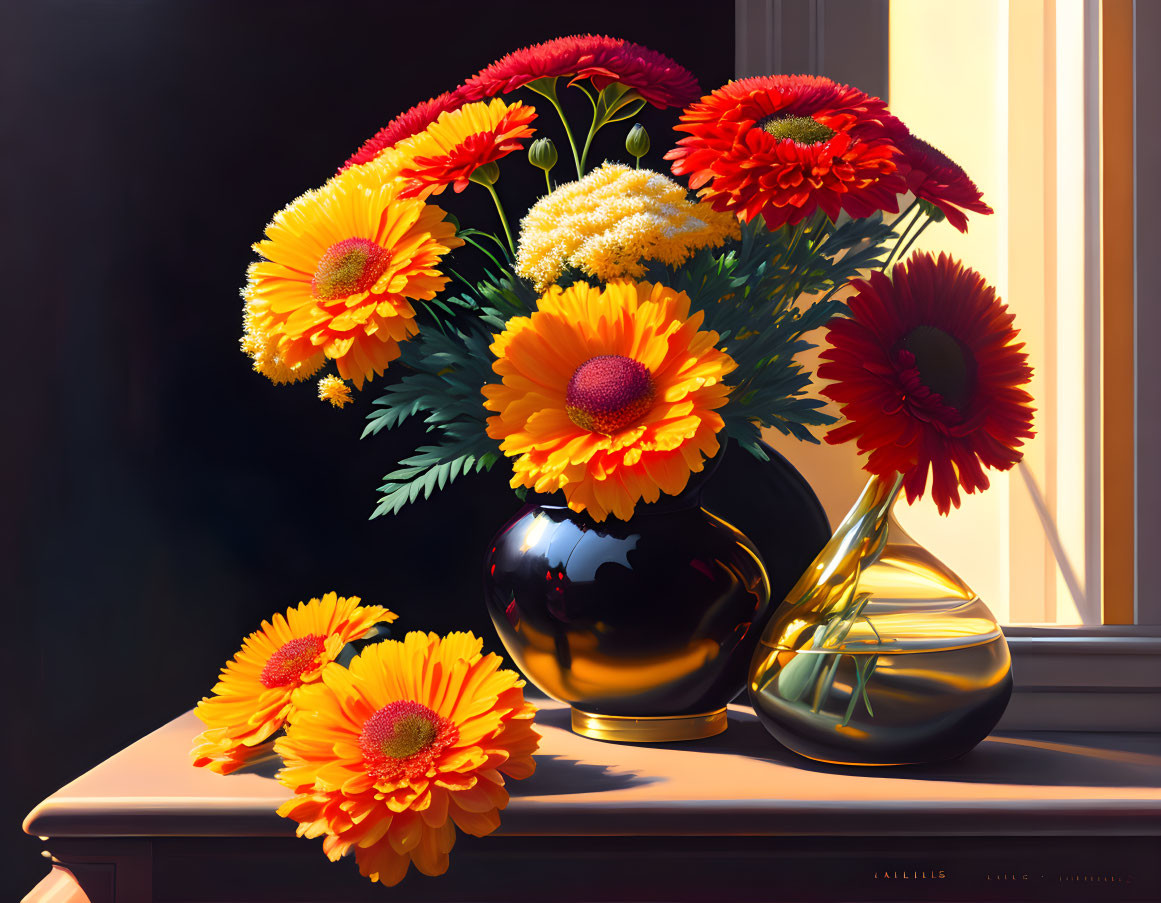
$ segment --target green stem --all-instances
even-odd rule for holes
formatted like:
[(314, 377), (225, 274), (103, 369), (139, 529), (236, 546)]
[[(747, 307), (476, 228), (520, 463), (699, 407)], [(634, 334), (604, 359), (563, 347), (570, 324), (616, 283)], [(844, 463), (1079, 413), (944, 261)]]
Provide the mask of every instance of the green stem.
[(788, 260), (793, 257), (793, 255), (797, 249), (798, 244), (807, 227), (809, 217), (806, 217), (796, 226), (791, 238), (789, 245), (786, 252), (786, 256)]
[(499, 197), (493, 185), (487, 183), (485, 186), (491, 195), (494, 202), (506, 236), (513, 259), (516, 257), (516, 250), (509, 224)]
[(792, 264), (792, 259), (809, 220), (809, 217), (803, 219), (794, 229), (783, 257), (783, 277), (778, 286), (776, 292), (771, 292), (771, 296), (783, 296), (792, 284), (793, 277), (797, 275), (797, 269)]
[(583, 173), (582, 162), (581, 158), (578, 154), (576, 143), (567, 118), (563, 109), (556, 97), (542, 92), (538, 92), (548, 99), (557, 112), (565, 131), (576, 166), (578, 179), (582, 177)]
[(812, 258), (829, 235), (830, 231), (827, 227), (828, 224), (833, 225), (828, 217), (823, 213), (816, 226), (813, 230), (813, 235), (810, 242), (810, 249)]
[(586, 166), (587, 156), (593, 139), (600, 126), (598, 124), (596, 115), (594, 110), (594, 117), (588, 133), (586, 139), (583, 149), (580, 156), (580, 166), (582, 173)]
[(544, 169), (544, 176), (545, 174), (547, 193), (551, 194), (553, 190), (551, 184), (548, 171)]
[(818, 714), (823, 701), (823, 697), (829, 693), (832, 686), (842, 657), (842, 653), (837, 653), (827, 673), (820, 682), (816, 683), (814, 697), (812, 703), (812, 712)]
[(473, 294), (476, 290), (475, 284), (470, 281), (465, 277), (451, 267), (444, 268), (454, 277), (464, 284)]
[(903, 211), (898, 218), (898, 222), (903, 222), (908, 215), (920, 204), (920, 199), (916, 198)]
[(487, 239), (493, 243), (503, 252), (505, 248), (504, 244), (492, 233), (480, 230), (470, 228), (461, 230), (457, 233), (459, 237), (470, 236), (478, 236)]
[(900, 261), (905, 256), (907, 252), (924, 231), (933, 221), (929, 216), (912, 237), (899, 255)]
[[(881, 269), (882, 272), (886, 272), (888, 267), (896, 255), (903, 242), (923, 213), (920, 209), (906, 225), (884, 263)], [(917, 199), (908, 206), (899, 219), (901, 223), (919, 204), (919, 200)]]
[[(466, 243), (470, 245), (486, 256), (496, 266), (498, 270), (503, 271), (505, 267), (496, 258), (487, 248), (468, 237), (464, 237), (464, 233), (460, 233), (460, 235)], [(475, 284), (469, 284), (474, 293), (476, 289)], [(497, 239), (497, 244), (503, 251), (503, 245)]]

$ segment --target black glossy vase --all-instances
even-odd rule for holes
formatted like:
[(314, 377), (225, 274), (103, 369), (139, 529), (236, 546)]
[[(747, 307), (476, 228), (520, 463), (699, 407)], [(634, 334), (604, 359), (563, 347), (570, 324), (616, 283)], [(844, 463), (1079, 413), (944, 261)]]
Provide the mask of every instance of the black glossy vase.
[[(830, 535), (824, 514), (804, 480), (779, 456), (757, 468), (776, 488), (764, 500), (745, 453), (735, 448), (729, 460), (717, 459), (683, 496), (640, 507), (629, 522), (610, 518), (601, 524), (564, 506), (560, 497), (540, 497), (517, 513), (496, 535), (485, 561), (486, 604), (498, 632), (515, 664), (541, 691), (572, 706), (572, 727), (579, 733), (600, 739), (639, 742), (685, 740), (714, 735), (726, 728), (725, 707), (744, 687), (748, 662), (771, 611), (770, 583), (787, 590)], [(769, 544), (775, 579), (771, 580), (755, 543), (718, 513), (701, 506), (712, 493), (765, 531), (787, 537), (785, 545)], [(768, 519), (789, 521), (775, 531), (766, 530), (760, 512), (765, 502)], [(743, 474), (750, 488), (720, 486)]]
[(700, 487), (700, 504), (744, 533), (757, 548), (766, 567), (771, 586), (772, 609), (781, 604), (802, 574), (828, 542), (833, 534), (825, 511), (808, 482), (785, 457), (765, 443), (759, 443), (768, 460), (760, 460), (730, 440), (718, 465)]

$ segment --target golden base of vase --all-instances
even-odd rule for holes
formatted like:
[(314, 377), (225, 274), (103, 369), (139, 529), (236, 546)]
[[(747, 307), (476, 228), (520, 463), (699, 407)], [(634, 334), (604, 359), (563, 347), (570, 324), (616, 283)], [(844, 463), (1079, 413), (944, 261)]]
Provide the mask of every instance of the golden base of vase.
[(571, 730), (580, 735), (599, 740), (617, 742), (647, 743), (681, 741), (706, 738), (722, 733), (727, 727), (727, 711), (725, 707), (711, 712), (688, 715), (666, 716), (645, 716), (639, 717), (592, 714), (571, 708)]

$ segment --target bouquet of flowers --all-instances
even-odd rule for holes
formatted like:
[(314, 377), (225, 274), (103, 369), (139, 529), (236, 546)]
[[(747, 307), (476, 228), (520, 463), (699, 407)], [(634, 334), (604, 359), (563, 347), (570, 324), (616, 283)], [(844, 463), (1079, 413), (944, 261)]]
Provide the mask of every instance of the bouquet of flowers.
[[(663, 55), (624, 40), (586, 35), (560, 38), (510, 53), (456, 87), (400, 114), (352, 155), (333, 178), (276, 213), (247, 276), (243, 345), (256, 370), (279, 384), (319, 377), (318, 396), (339, 407), (390, 368), (392, 378), (374, 401), (365, 437), (422, 416), (427, 439), (385, 477), (376, 514), (391, 513), (463, 476), (510, 460), (513, 489), (563, 493), (569, 507), (596, 519), (631, 517), (637, 504), (680, 493), (727, 437), (761, 458), (760, 431), (767, 427), (815, 443), (814, 430), (834, 421), (806, 391), (811, 374), (795, 356), (810, 346), (804, 336), (846, 310), (837, 296), (850, 280), (901, 257), (928, 224), (945, 219), (965, 231), (966, 211), (991, 212), (962, 168), (916, 137), (876, 98), (822, 77), (781, 75), (733, 81), (703, 97), (694, 75)], [(681, 109), (675, 145), (664, 154), (670, 173), (641, 166), (653, 154), (651, 138), (639, 124), (627, 129), (625, 162), (588, 160), (595, 134), (632, 119), (646, 106)], [(456, 194), (473, 186), (491, 195), (499, 229), (464, 226), (435, 202), (451, 186)], [(543, 171), (545, 188), (540, 198), (504, 198), (503, 169), (527, 164)], [(591, 118), (583, 142), (559, 99), (565, 90), (580, 91), (591, 104)], [(557, 142), (543, 134), (547, 111), (560, 125)]]
[[(1027, 367), (1008, 314), (978, 275), (945, 257), (904, 256), (928, 225), (945, 220), (964, 232), (968, 213), (992, 212), (962, 168), (918, 138), (876, 98), (823, 77), (783, 75), (740, 79), (704, 95), (693, 75), (664, 55), (621, 39), (587, 35), (559, 38), (513, 52), (461, 83), (397, 116), (353, 154), (331, 179), (274, 214), (247, 275), (242, 346), (257, 371), (279, 385), (317, 378), (318, 396), (339, 408), (388, 371), (363, 436), (422, 417), (428, 438), (386, 475), (376, 514), (392, 513), (463, 476), (505, 464), (516, 492), (562, 493), (569, 507), (596, 520), (632, 518), (637, 505), (680, 494), (728, 439), (762, 458), (761, 431), (770, 427), (808, 442), (835, 420), (807, 390), (812, 375), (799, 359), (811, 331), (832, 324), (821, 373), (847, 421), (828, 433), (829, 442), (856, 439), (873, 473), (890, 476), (914, 499), (925, 490), (928, 471), (941, 512), (988, 484), (982, 468), (1009, 469), (1031, 431)], [(249, 638), (198, 711), (208, 726), (192, 752), (195, 764), (229, 773), (266, 748), (279, 729), (280, 779), (295, 795), (281, 809), (334, 860), (353, 849), (363, 875), (395, 885), (412, 862), (427, 875), (444, 872), (456, 828), (480, 835), (494, 831), (507, 798), (501, 778), (530, 775), (537, 741), (519, 678), (471, 636), (414, 633), (370, 647), (342, 665), (341, 649), (394, 615), (332, 594), (280, 616)], [(647, 106), (680, 109), (674, 142), (660, 158), (641, 124), (626, 125), (625, 158), (590, 164), (594, 135), (633, 119)], [(466, 190), (488, 192), (496, 222), (466, 226), (440, 206)], [(521, 165), (542, 171), (545, 191), (538, 197), (508, 197), (503, 171)], [(585, 137), (560, 100), (564, 91), (580, 92), (592, 108)], [(850, 309), (838, 294), (851, 285)]]

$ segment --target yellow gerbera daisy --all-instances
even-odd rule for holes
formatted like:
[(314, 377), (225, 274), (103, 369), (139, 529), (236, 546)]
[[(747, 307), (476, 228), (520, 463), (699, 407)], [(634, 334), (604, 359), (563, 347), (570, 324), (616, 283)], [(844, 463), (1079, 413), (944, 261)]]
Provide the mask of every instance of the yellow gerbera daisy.
[(402, 196), (424, 196), (441, 193), (448, 184), (453, 184), (457, 192), (464, 190), (474, 172), (481, 167), (494, 162), (523, 146), (522, 142), (536, 131), (528, 125), (537, 117), (536, 108), (517, 102), (509, 105), (497, 97), (489, 102), (469, 103), (454, 111), (443, 113), (422, 132), (398, 143), (393, 165), (399, 167), (399, 174), (408, 184)]
[(627, 521), (639, 499), (654, 503), (662, 492), (676, 496), (719, 448), (717, 433), (724, 423), (715, 410), (725, 404), (729, 389), (721, 380), (737, 366), (730, 356), (715, 347), (717, 332), (699, 330), (704, 314), (690, 315), (689, 296), (662, 285), (618, 280), (601, 289), (579, 282), (563, 290), (554, 285), (538, 302), (538, 312), (510, 320), (490, 348), (497, 359), (492, 366), (503, 382), (484, 386), (485, 408), (498, 413), (488, 420), (487, 435), (500, 440), (503, 453), (516, 458), (511, 485), (541, 492), (563, 490), (570, 508), (602, 522), (610, 512)]
[(197, 737), (191, 755), (194, 764), (226, 775), (254, 757), (270, 750), (261, 745), (281, 727), (295, 706), (298, 692), (306, 685), (318, 680), (323, 667), (334, 660), (346, 644), (367, 635), (378, 623), (395, 621), (398, 616), (381, 606), (361, 606), (359, 597), (338, 597), (333, 591), (274, 616), (244, 641), (241, 650), (225, 665), (211, 696), (201, 699), (194, 712), (209, 728)]
[(400, 148), (391, 147), (383, 150), (373, 159), (364, 164), (352, 165), (335, 176), (331, 181), (356, 184), (364, 188), (373, 188), (400, 179), (400, 170), (411, 162), (411, 157)]
[(366, 648), (345, 668), (336, 665), (324, 669), (321, 683), (303, 689), (301, 703), (274, 747), (286, 763), (277, 778), (297, 795), (278, 809), (279, 814), (299, 821), (298, 836), (324, 836), (323, 850), (333, 862), (353, 848), (361, 874), (389, 886), (399, 883), (412, 862), (421, 873), (434, 876), (446, 872), (456, 828), (480, 837), (499, 827), (499, 811), (509, 802), (503, 775), (517, 779), (533, 774), (539, 737), (533, 729), (534, 706), (523, 701), (523, 682), (514, 671), (501, 669), (498, 655), (481, 656), (482, 642), (470, 633), (453, 633), (446, 637), (412, 631), (401, 641), (386, 640)]
[(707, 204), (688, 201), (685, 189), (674, 181), (649, 169), (635, 170), (621, 164), (607, 162), (578, 181), (563, 184), (537, 202), (521, 222), (516, 270), (543, 291), (569, 266), (601, 280), (643, 275), (645, 261), (656, 260), (670, 265), (681, 263), (699, 248), (720, 246), (726, 239), (740, 237), (740, 226), (734, 214), (717, 212)]
[(335, 360), (339, 375), (361, 389), (364, 380), (381, 373), (399, 354), (398, 343), (417, 333), (411, 299), (431, 300), (449, 281), (437, 268), (440, 258), (463, 243), (441, 208), (398, 196), (404, 184), (395, 179), (369, 182), (365, 173), (342, 174), (319, 189), (306, 193), (278, 213), (266, 229), (266, 238), (253, 246), (263, 259), (251, 265), (243, 295), (246, 302), (244, 347), (255, 361), (255, 367), (277, 382), (301, 379), (318, 371), (328, 358)]

